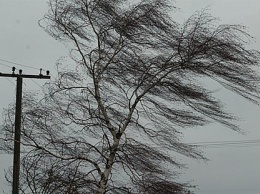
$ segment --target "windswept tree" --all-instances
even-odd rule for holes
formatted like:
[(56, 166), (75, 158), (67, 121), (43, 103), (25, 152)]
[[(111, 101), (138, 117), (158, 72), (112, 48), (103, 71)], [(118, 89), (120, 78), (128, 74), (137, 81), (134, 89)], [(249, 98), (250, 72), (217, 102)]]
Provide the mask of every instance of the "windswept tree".
[[(183, 128), (203, 126), (214, 120), (236, 131), (240, 129), (233, 124), (234, 118), (224, 110), (220, 101), (214, 97), (214, 93), (202, 82), (206, 80), (213, 79), (224, 87), (252, 101), (257, 103), (259, 89), (257, 82), (259, 78), (255, 71), (259, 61), (259, 52), (247, 49), (245, 45), (252, 38), (244, 31), (244, 27), (237, 25), (219, 25), (217, 20), (204, 12), (195, 13), (183, 24), (178, 24), (168, 14), (175, 9), (167, 0), (90, 0), (49, 0), (49, 11), (39, 24), (55, 39), (64, 43), (71, 49), (70, 56), (74, 63), (64, 66), (62, 60), (58, 62), (58, 78), (45, 86), (45, 98), (38, 100), (29, 95), (24, 97), (23, 114), (22, 145), (23, 149), (21, 187), (23, 193), (51, 194), (120, 193), (159, 194), (190, 193), (190, 184), (178, 183), (175, 169), (183, 166), (167, 151), (176, 152), (192, 158), (205, 159), (196, 147), (181, 142), (181, 133)], [(11, 151), (13, 134), (12, 109), (6, 112), (6, 120), (2, 129), (3, 149)]]

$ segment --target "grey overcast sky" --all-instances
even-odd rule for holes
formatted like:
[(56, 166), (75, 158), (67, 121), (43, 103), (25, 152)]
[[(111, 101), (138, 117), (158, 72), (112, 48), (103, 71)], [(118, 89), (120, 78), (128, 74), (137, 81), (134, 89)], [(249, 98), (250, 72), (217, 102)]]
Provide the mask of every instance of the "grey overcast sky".
[[(259, 165), (260, 155), (260, 111), (259, 106), (254, 105), (218, 86), (214, 85), (218, 92), (215, 94), (224, 101), (226, 109), (241, 118), (239, 124), (243, 130), (244, 134), (237, 133), (220, 125), (214, 124), (201, 128), (195, 128), (183, 131), (184, 136), (183, 141), (191, 143), (216, 142), (223, 142), (217, 145), (212, 143), (210, 145), (205, 143), (205, 147), (200, 148), (204, 151), (206, 157), (210, 159), (208, 162), (196, 161), (186, 158), (181, 158), (183, 162), (188, 164), (188, 167), (179, 178), (184, 181), (189, 181), (193, 184), (198, 185), (197, 194), (260, 194), (260, 169)], [(39, 74), (39, 68), (50, 69), (53, 75), (56, 74), (54, 66), (56, 61), (62, 56), (67, 56), (68, 53), (67, 48), (50, 37), (38, 26), (38, 22), (48, 10), (45, 0), (0, 0), (0, 72), (11, 73), (11, 67), (15, 66), (22, 69), (25, 74)], [(259, 21), (260, 11), (260, 0), (176, 0), (175, 5), (181, 10), (172, 13), (174, 19), (181, 22), (195, 12), (207, 7), (209, 13), (214, 16), (220, 19), (220, 23), (231, 24), (241, 24), (247, 26), (247, 31), (255, 38), (248, 47), (260, 50), (260, 25)], [(15, 79), (0, 78), (0, 114), (3, 109), (8, 107), (9, 103), (14, 102), (15, 94)], [(0, 154), (0, 193), (7, 188), (4, 176), (4, 169), (7, 169), (12, 163), (12, 157), (4, 154)], [(24, 81), (24, 89), (28, 91), (32, 90), (37, 91), (46, 82), (43, 80), (29, 80)], [(9, 63), (3, 60), (19, 63), (30, 67), (19, 66)], [(2, 122), (2, 117), (0, 117), (0, 122)]]

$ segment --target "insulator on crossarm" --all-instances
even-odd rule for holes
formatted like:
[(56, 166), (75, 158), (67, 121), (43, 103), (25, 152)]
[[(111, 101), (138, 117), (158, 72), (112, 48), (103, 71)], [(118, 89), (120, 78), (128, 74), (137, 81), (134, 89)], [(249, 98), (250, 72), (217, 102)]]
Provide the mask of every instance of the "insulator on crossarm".
[(12, 74), (16, 73), (15, 72), (15, 69), (17, 68), (13, 67), (12, 68)]
[(42, 76), (42, 68), (40, 68), (40, 72), (39, 75)]

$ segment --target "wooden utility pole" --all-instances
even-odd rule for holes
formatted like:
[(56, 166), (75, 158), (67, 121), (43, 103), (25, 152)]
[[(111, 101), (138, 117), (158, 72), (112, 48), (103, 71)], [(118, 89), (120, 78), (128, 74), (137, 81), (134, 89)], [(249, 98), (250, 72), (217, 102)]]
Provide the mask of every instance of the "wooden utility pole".
[(48, 75), (42, 75), (42, 69), (40, 69), (40, 74), (38, 75), (23, 75), (21, 70), (20, 69), (18, 74), (15, 74), (15, 67), (13, 67), (12, 70), (12, 74), (6, 74), (0, 73), (0, 77), (17, 77), (16, 100), (15, 123), (15, 129), (14, 146), (13, 165), (13, 183), (12, 194), (19, 194), (19, 184), (20, 164), (20, 152), (21, 126), (22, 106), (22, 86), (23, 78), (47, 79), (50, 79), (49, 72), (48, 70), (46, 73)]

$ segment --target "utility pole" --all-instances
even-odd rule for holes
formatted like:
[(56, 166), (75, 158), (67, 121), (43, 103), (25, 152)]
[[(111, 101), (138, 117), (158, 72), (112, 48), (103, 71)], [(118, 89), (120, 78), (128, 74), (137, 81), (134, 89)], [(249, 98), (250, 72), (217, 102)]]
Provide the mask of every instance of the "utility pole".
[(16, 101), (15, 122), (15, 130), (14, 145), (13, 166), (13, 181), (12, 194), (19, 194), (19, 184), (20, 164), (20, 157), (21, 127), (22, 106), (22, 88), (23, 78), (47, 79), (50, 79), (49, 73), (51, 72), (47, 71), (46, 70), (46, 75), (42, 75), (42, 69), (40, 69), (40, 71), (39, 75), (26, 75), (22, 74), (22, 69), (21, 71), (20, 69), (18, 74), (15, 73), (15, 67), (13, 67), (12, 70), (12, 74), (8, 74), (0, 73), (0, 77), (16, 77), (17, 79), (16, 94)]

